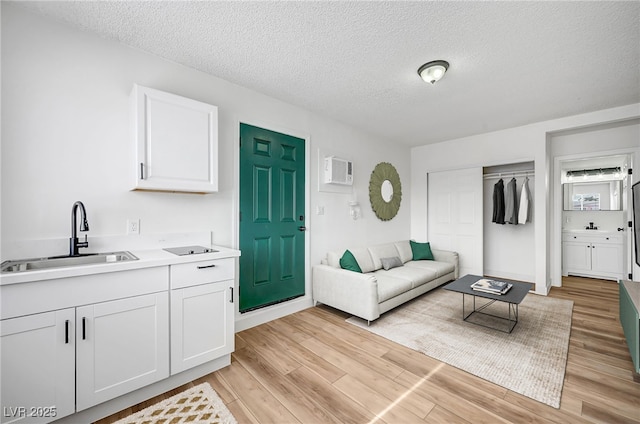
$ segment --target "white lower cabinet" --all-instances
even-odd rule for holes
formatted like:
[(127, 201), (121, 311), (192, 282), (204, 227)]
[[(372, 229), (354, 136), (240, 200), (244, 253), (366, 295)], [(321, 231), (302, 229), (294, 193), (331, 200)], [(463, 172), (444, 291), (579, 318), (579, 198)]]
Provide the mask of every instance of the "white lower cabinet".
[(186, 264), (172, 265), (170, 269), (171, 301), (171, 374), (175, 374), (230, 353), (234, 350), (234, 319), (233, 296), (235, 264), (233, 259), (210, 260)]
[(76, 311), (77, 368), (76, 385), (77, 392), (76, 409), (79, 411), (140, 388), (169, 376), (169, 309), (167, 292), (158, 293), (80, 307)]
[(171, 291), (171, 332), (172, 336), (171, 351), (171, 374), (175, 374), (220, 357), (233, 351), (234, 346), (232, 295), (233, 281), (220, 282), (179, 289)]
[(0, 327), (1, 371), (0, 377), (2, 413), (0, 419), (1, 423), (46, 423), (59, 419), (165, 378), (169, 377), (169, 323), (168, 266), (155, 268), (73, 277), (0, 286), (0, 298), (2, 302)]
[(73, 328), (75, 321), (75, 308), (66, 309), (4, 320), (0, 321), (1, 373), (2, 414), (0, 423), (44, 423), (75, 413), (75, 346)]
[(590, 243), (578, 242), (563, 242), (563, 257), (565, 270), (569, 273), (587, 273), (591, 272), (591, 247)]
[[(84, 422), (86, 416), (104, 417), (104, 406), (122, 409), (122, 401), (107, 402), (156, 383), (166, 386), (168, 378), (178, 386), (184, 384), (185, 374), (177, 375), (183, 371), (199, 366), (208, 373), (228, 364), (234, 347), (234, 314), (233, 295), (236, 261), (233, 257), (212, 260), (46, 280), (0, 285), (0, 347), (1, 423), (46, 423), (66, 417), (65, 422)], [(84, 417), (74, 421), (76, 412)]]
[(624, 272), (623, 237), (619, 235), (583, 235), (579, 234), (565, 233), (563, 236), (562, 251), (563, 259), (563, 274), (618, 280), (624, 278)]

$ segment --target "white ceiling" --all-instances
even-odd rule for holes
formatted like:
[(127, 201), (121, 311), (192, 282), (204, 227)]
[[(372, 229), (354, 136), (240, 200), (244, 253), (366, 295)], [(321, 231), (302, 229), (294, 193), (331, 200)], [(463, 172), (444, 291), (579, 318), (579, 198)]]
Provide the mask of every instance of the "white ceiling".
[[(258, 2), (134, 1), (104, 2), (71, 1), (47, 2), (21, 2), (22, 6), (87, 30), (330, 117), (389, 140), (415, 146), (587, 112), (640, 102), (640, 1), (620, 2), (442, 2), (366, 1), (301, 2), (265, 1)], [(439, 59), (450, 61), (449, 73), (433, 87), (421, 81), (416, 72), (420, 64)]]

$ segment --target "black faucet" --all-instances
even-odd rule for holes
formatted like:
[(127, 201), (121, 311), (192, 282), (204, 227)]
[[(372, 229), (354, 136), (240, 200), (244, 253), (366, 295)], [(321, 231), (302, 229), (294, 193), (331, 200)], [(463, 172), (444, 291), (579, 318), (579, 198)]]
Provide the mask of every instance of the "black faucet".
[(78, 249), (88, 247), (87, 235), (85, 235), (85, 242), (78, 242), (77, 231), (77, 222), (76, 218), (78, 207), (81, 212), (82, 218), (79, 230), (85, 232), (89, 230), (89, 226), (87, 220), (85, 207), (81, 201), (78, 201), (73, 204), (71, 215), (71, 227), (70, 250), (69, 256), (78, 256), (79, 254)]

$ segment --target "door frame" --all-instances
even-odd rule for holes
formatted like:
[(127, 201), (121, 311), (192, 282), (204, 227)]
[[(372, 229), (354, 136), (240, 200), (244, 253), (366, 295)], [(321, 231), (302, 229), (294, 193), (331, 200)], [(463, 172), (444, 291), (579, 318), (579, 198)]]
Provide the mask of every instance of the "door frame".
[[(573, 154), (557, 156), (553, 157), (553, 181), (550, 183), (553, 187), (552, 225), (550, 243), (553, 246), (550, 273), (552, 286), (558, 287), (562, 287), (562, 222), (563, 204), (561, 174), (560, 170), (562, 162), (573, 160), (588, 159), (597, 157), (608, 156), (629, 155), (631, 162), (631, 167), (638, 167), (640, 156), (640, 149), (628, 148), (621, 149), (607, 150), (595, 152)], [(627, 239), (624, 244), (625, 264), (624, 274), (631, 272), (635, 280), (638, 278), (638, 274), (637, 265), (632, 261), (633, 255), (632, 235), (631, 231), (627, 229), (625, 235)], [(632, 220), (631, 185), (638, 180), (637, 173), (630, 175), (626, 192), (627, 200), (626, 204), (627, 208), (626, 213), (627, 220)], [(632, 263), (628, 263), (631, 259)]]
[[(234, 248), (238, 249), (240, 245), (239, 234), (240, 223), (239, 219), (240, 203), (240, 125), (245, 124), (288, 135), (304, 140), (305, 146), (305, 204), (304, 208), (306, 229), (304, 262), (305, 266), (305, 295), (295, 299), (240, 314), (239, 309), (239, 302), (234, 302), (235, 331), (238, 332), (302, 310), (312, 306), (311, 288), (310, 245), (313, 221), (311, 210), (311, 138), (309, 134), (294, 128), (272, 122), (251, 118), (238, 117), (234, 119), (233, 146), (233, 154), (234, 158), (233, 171), (232, 226), (232, 236)], [(235, 293), (239, 293), (239, 276), (238, 261), (236, 261), (236, 270)]]

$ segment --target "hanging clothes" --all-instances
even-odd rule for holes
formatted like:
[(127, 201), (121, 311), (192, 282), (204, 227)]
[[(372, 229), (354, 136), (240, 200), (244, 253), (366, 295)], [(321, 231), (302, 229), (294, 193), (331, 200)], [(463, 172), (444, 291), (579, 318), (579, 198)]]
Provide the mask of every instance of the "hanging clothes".
[(500, 180), (494, 185), (493, 200), (493, 211), (492, 222), (499, 224), (505, 224), (505, 205), (504, 184), (502, 179), (498, 179)]
[(518, 217), (518, 224), (524, 224), (531, 221), (531, 216), (532, 214), (530, 204), (531, 206), (531, 195), (528, 184), (529, 178), (525, 177), (521, 190)]
[(513, 177), (507, 185), (505, 197), (505, 221), (510, 224), (518, 224), (518, 207), (517, 196), (516, 179)]

